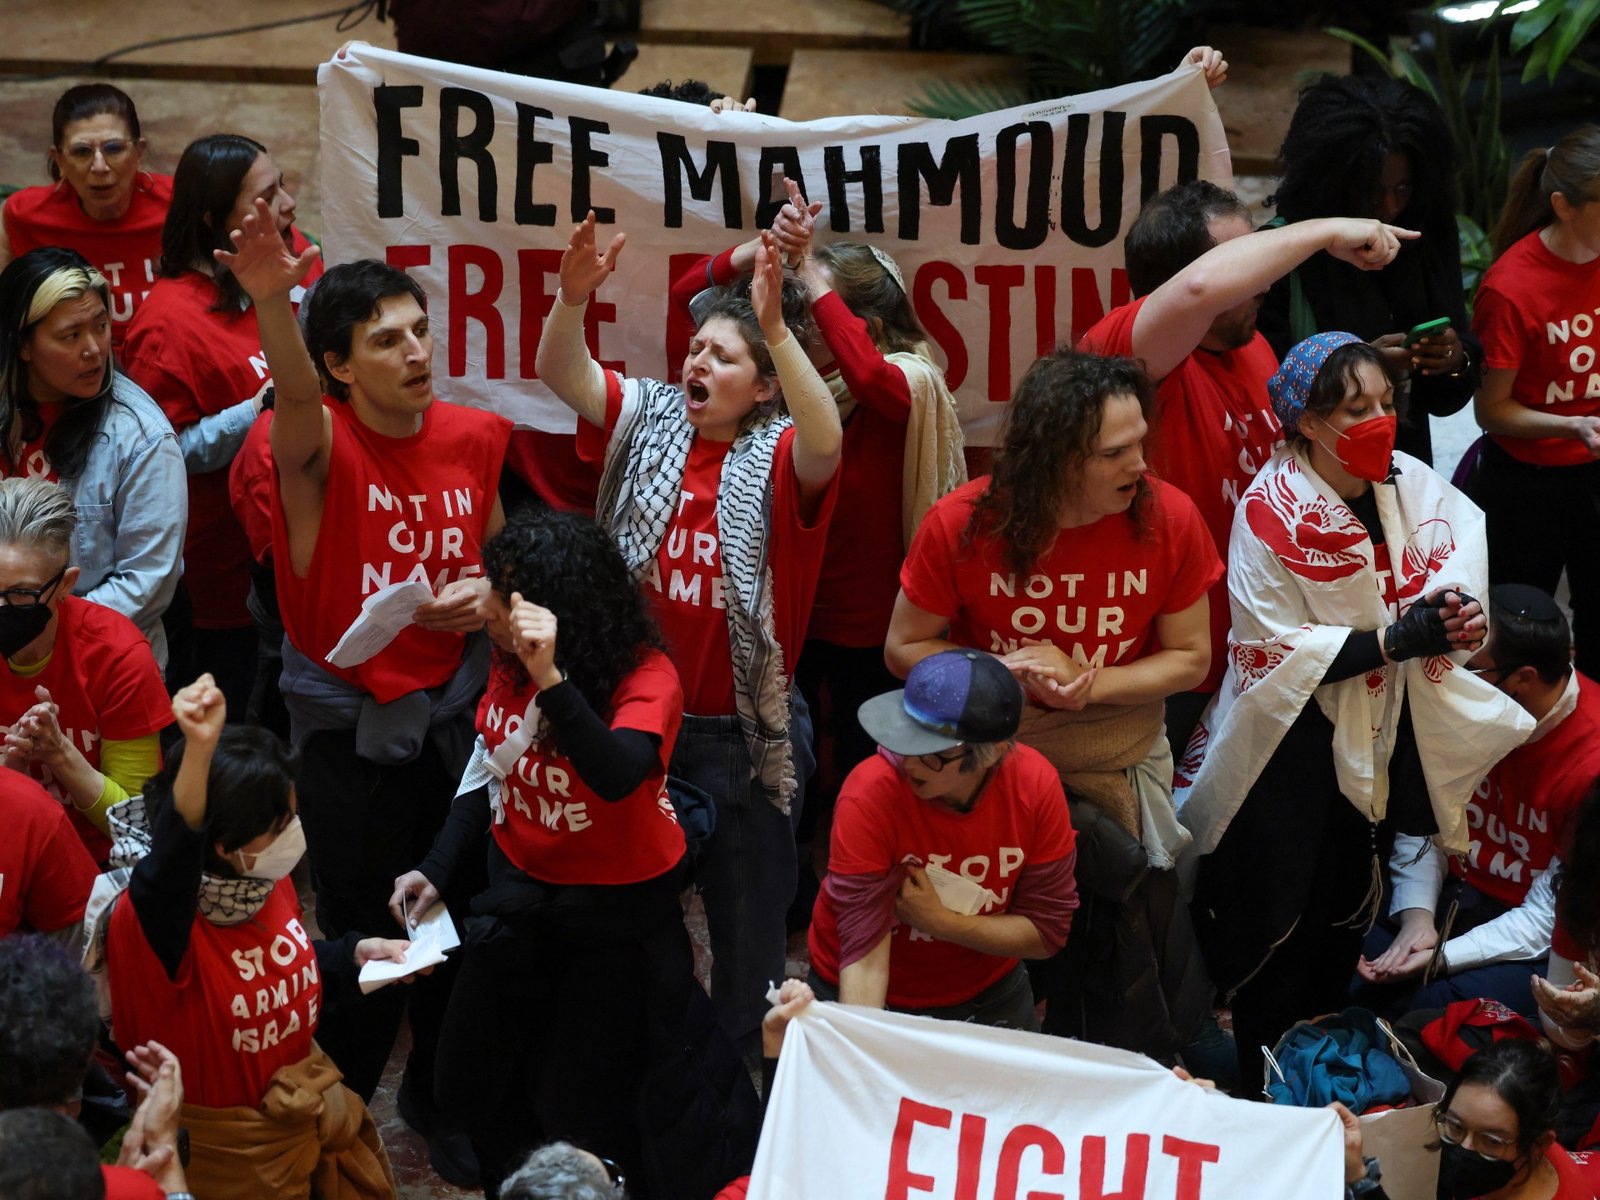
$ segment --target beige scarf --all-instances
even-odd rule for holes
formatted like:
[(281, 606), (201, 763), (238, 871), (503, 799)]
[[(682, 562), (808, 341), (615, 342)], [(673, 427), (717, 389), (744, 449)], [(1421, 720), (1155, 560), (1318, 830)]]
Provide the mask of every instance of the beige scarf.
[(1134, 838), (1141, 838), (1140, 802), (1126, 772), (1144, 761), (1158, 738), (1164, 737), (1164, 705), (1160, 700), (1138, 705), (1090, 704), (1078, 712), (1027, 705), (1017, 739), (1043, 754), (1057, 770), (1068, 794), (1105, 810)]
[[(964, 439), (955, 403), (942, 372), (932, 360), (931, 352), (924, 342), (915, 352), (896, 352), (885, 355), (885, 361), (897, 367), (906, 378), (911, 399), (907, 428), (901, 492), (903, 546), (908, 550), (919, 523), (935, 501), (967, 481), (964, 451)], [(847, 421), (858, 406), (837, 369), (823, 378), (838, 408), (841, 422)]]

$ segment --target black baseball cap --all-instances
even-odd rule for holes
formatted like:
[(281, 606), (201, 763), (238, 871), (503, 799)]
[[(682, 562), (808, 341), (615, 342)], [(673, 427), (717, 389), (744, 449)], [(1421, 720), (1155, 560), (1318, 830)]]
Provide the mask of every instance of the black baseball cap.
[(881, 746), (894, 753), (910, 755), (933, 753), (963, 744), (980, 744), (1004, 741), (1014, 736), (1019, 728), (1024, 699), (1022, 689), (1003, 664), (993, 656), (970, 650), (949, 650), (930, 655), (919, 662), (908, 675), (905, 688), (874, 697), (859, 707), (858, 718), (864, 730)]

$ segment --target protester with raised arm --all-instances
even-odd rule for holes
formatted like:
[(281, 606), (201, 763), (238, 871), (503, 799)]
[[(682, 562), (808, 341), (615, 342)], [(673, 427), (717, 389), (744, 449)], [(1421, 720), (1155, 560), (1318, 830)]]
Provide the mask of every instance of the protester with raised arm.
[(797, 881), (792, 822), (797, 818), (810, 730), (793, 681), (834, 501), (841, 442), (839, 411), (799, 342), (783, 324), (777, 243), (765, 234), (748, 299), (720, 295), (706, 307), (686, 358), (681, 388), (655, 380), (624, 379), (596, 364), (583, 339), (583, 313), (590, 294), (608, 278), (625, 238), (620, 233), (599, 253), (592, 213), (574, 232), (562, 262), (560, 293), (545, 326), (537, 360), (538, 375), (580, 416), (579, 452), (604, 466), (597, 515), (646, 589), (684, 685), (686, 711), (670, 773), (710, 792), (718, 805), (717, 827), (697, 866), (714, 953), (712, 992), (724, 1028), (753, 1060), (769, 981), (782, 977), (786, 913)]

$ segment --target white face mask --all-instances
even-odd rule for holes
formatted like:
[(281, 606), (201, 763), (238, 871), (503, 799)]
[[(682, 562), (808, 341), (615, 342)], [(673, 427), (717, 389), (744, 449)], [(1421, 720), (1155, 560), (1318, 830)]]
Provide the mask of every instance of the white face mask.
[(235, 851), (233, 857), (241, 873), (252, 878), (277, 881), (286, 878), (304, 855), (306, 848), (305, 836), (299, 817), (295, 816), (263, 850), (252, 856), (255, 864), (247, 869), (244, 862), (246, 854), (243, 850)]

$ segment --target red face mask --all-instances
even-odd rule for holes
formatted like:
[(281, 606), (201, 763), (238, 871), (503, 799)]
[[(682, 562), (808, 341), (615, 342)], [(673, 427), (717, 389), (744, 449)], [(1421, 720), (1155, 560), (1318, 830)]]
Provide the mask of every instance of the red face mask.
[(1317, 439), (1319, 445), (1326, 450), (1354, 477), (1372, 482), (1382, 482), (1388, 477), (1397, 434), (1397, 418), (1391, 414), (1367, 419), (1337, 434), (1334, 447), (1329, 447)]

